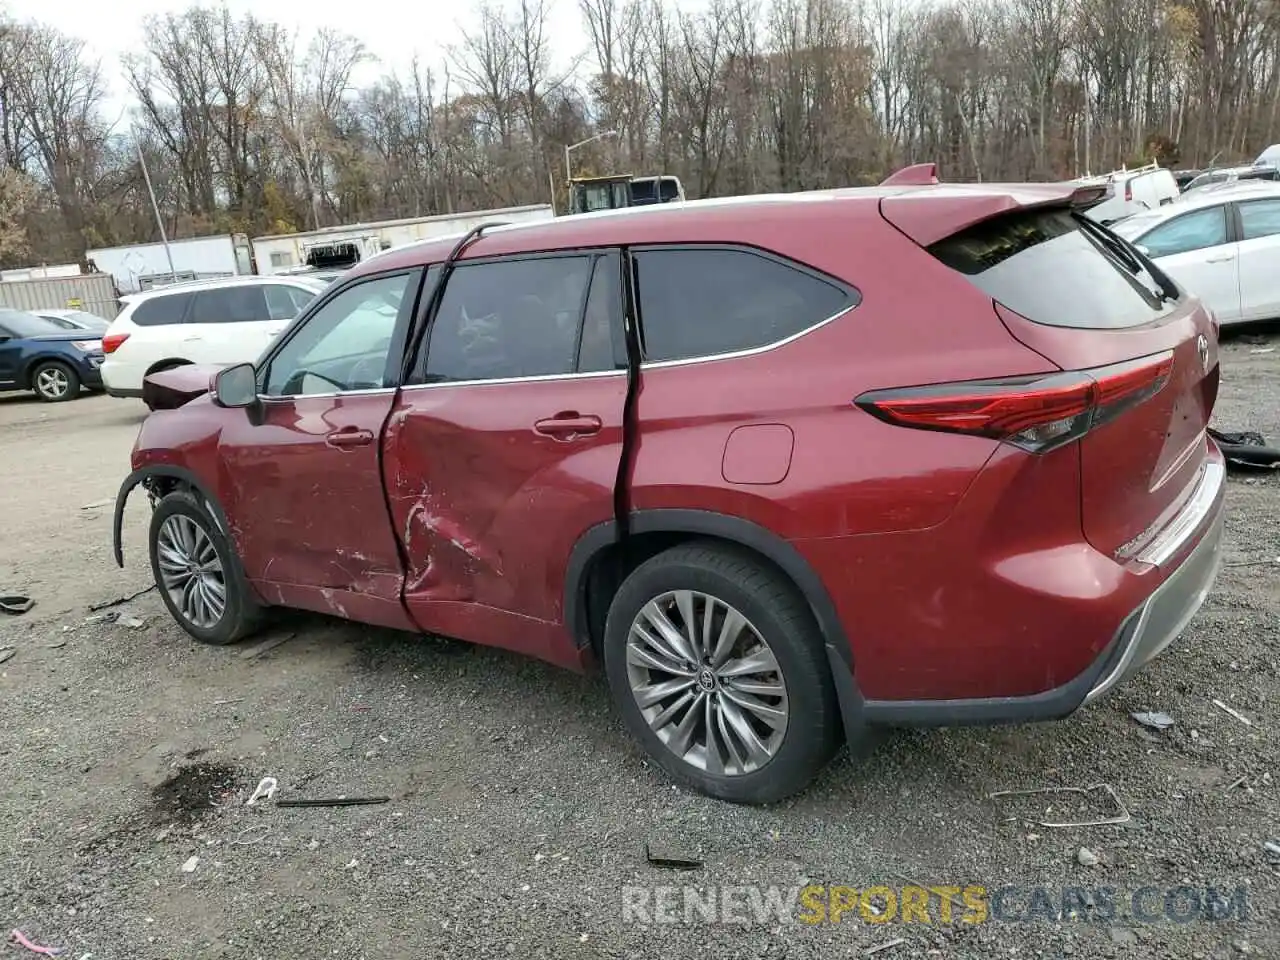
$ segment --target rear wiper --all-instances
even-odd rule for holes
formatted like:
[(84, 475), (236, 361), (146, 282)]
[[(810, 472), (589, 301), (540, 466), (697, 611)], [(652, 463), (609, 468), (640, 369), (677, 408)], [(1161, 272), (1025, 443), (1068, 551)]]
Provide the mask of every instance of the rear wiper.
[(1082, 214), (1073, 212), (1072, 215), (1086, 232), (1096, 239), (1133, 274), (1147, 273), (1159, 288), (1161, 300), (1169, 302), (1176, 302), (1178, 298), (1177, 290), (1166, 282), (1158, 270), (1154, 271), (1150, 270), (1127, 244), (1111, 231)]

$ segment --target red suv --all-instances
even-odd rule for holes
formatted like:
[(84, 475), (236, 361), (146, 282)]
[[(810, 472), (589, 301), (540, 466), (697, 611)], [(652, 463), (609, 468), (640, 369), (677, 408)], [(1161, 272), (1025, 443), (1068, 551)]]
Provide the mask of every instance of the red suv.
[(948, 725), (1062, 718), (1109, 690), (1176, 638), (1212, 586), (1220, 559), (1225, 464), (1205, 432), (1218, 390), (1217, 333), (1205, 309), (1134, 248), (1080, 213), (1098, 192), (1071, 185), (945, 185), (911, 172), (877, 188), (691, 202), (486, 229), (388, 251), (362, 263), (322, 294), (254, 365), (168, 371), (148, 381), (157, 411), (143, 424), (116, 508), (115, 551), (127, 492), (142, 483), (154, 503), (149, 536), (153, 574), (172, 616), (198, 641), (223, 645), (247, 634), (269, 607), (303, 608), (382, 626), (500, 646), (579, 670), (599, 657), (624, 722), (667, 772), (720, 799), (766, 803), (797, 791), (868, 725)]

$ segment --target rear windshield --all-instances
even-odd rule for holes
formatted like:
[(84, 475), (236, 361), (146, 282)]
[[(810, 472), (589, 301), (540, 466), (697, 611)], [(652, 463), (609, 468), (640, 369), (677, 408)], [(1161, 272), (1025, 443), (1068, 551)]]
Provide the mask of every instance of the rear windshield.
[[(982, 222), (930, 246), (928, 251), (944, 264), (964, 274), (995, 301), (1032, 321), (1052, 326), (1089, 329), (1112, 329), (1139, 326), (1165, 316), (1173, 308), (1172, 287), (1167, 277), (1154, 275), (1151, 265), (1104, 228), (1065, 208), (1023, 210)], [(1109, 248), (1106, 237), (1119, 249)]]

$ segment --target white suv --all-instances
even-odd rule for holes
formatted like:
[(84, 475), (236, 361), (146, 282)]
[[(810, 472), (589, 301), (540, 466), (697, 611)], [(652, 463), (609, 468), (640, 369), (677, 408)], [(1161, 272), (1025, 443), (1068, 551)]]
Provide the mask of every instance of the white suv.
[(256, 361), (270, 343), (328, 283), (310, 276), (287, 277), (245, 276), (177, 284), (120, 298), (124, 307), (103, 335), (103, 381), (107, 392), (114, 397), (141, 397), (144, 377), (153, 372), (190, 363), (224, 365)]

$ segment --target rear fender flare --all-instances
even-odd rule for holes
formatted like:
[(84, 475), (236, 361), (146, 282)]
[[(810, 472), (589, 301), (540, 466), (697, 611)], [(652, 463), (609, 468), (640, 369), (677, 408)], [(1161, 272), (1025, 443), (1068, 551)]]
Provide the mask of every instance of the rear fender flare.
[[(659, 533), (680, 533), (713, 537), (751, 549), (773, 562), (797, 587), (813, 612), (829, 652), (844, 663), (846, 673), (852, 670), (852, 651), (834, 604), (819, 576), (794, 546), (769, 530), (745, 519), (709, 511), (682, 509), (638, 510), (629, 514), (629, 533), (634, 534)], [(589, 528), (579, 539), (571, 552), (566, 569), (564, 592), (564, 616), (566, 625), (577, 642), (582, 643), (589, 634), (586, 598), (587, 574), (592, 562), (606, 547), (619, 542), (619, 528), (613, 520)]]
[(200, 496), (224, 534), (230, 530), (225, 512), (217, 500), (195, 474), (186, 468), (170, 465), (158, 464), (143, 467), (131, 472), (122, 483), (116, 498), (113, 520), (113, 554), (118, 567), (123, 568), (122, 535), (123, 514), (129, 496), (134, 488), (152, 478), (165, 478), (175, 480), (196, 491)]

